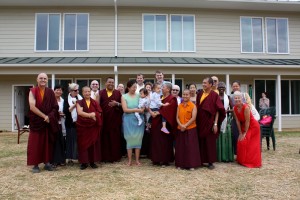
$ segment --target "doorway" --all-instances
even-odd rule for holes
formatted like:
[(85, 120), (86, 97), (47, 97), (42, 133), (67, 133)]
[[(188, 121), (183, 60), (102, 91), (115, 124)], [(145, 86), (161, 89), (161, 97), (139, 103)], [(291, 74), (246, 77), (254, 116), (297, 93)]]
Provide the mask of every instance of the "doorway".
[(32, 86), (34, 85), (13, 85), (13, 114), (12, 118), (13, 120), (13, 124), (12, 129), (14, 130), (12, 131), (17, 130), (17, 125), (16, 127), (15, 119), (14, 115), (16, 114), (17, 115), (20, 127), (22, 127), (25, 125), (29, 126), (29, 115), (28, 117), (29, 111), (29, 104), (28, 99), (30, 88), (34, 87)]

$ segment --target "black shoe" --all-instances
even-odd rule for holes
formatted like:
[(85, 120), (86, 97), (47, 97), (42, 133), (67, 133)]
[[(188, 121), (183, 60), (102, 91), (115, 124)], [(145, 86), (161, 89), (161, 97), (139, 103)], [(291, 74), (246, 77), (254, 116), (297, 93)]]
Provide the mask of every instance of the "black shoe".
[(212, 170), (216, 168), (215, 167), (213, 164), (209, 164), (208, 167), (208, 169)]
[(90, 163), (91, 168), (95, 169), (99, 167), (94, 163)]
[(44, 170), (50, 171), (54, 171), (54, 169), (51, 164), (47, 163), (46, 165), (45, 163)]
[(82, 164), (81, 164), (80, 168), (81, 170), (85, 170), (88, 166), (89, 165), (84, 163)]
[(34, 166), (32, 169), (32, 173), (39, 173), (40, 172), (40, 168), (38, 166)]

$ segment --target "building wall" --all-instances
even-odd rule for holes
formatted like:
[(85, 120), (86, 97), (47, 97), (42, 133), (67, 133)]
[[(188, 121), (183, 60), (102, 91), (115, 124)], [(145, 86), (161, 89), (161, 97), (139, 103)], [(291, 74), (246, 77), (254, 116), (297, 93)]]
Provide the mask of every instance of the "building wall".
[[(250, 11), (222, 10), (194, 9), (164, 8), (147, 8), (125, 7), (118, 7), (118, 57), (129, 56), (149, 56), (180, 57), (184, 56), (189, 57), (233, 57), (256, 58), (299, 58), (300, 54), (300, 14), (291, 12)], [(46, 8), (38, 7), (34, 8), (28, 7), (2, 7), (0, 10), (0, 57), (10, 56), (14, 57), (23, 56), (104, 56), (114, 56), (114, 7), (70, 7)], [(89, 23), (89, 52), (65, 52), (61, 51), (56, 53), (52, 52), (48, 53), (34, 52), (35, 28), (35, 13), (90, 13)], [(196, 49), (196, 53), (172, 53), (168, 52), (164, 53), (142, 52), (142, 13), (169, 14), (188, 14), (195, 15)], [(289, 19), (289, 33), (290, 55), (276, 55), (259, 53), (257, 54), (241, 54), (240, 39), (240, 16), (273, 17), (283, 17)]]

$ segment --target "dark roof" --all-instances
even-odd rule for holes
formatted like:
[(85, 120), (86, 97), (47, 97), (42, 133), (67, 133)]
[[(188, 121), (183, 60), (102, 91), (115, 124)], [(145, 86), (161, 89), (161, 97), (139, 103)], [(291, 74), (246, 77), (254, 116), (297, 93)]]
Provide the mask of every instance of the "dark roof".
[(123, 64), (172, 64), (176, 65), (177, 64), (181, 65), (182, 64), (186, 65), (193, 64), (204, 65), (208, 64), (219, 65), (300, 65), (300, 59), (260, 59), (238, 58), (203, 58), (181, 57), (0, 57), (0, 64), (3, 65), (18, 64), (23, 65), (38, 64), (53, 64), (57, 65), (72, 64), (116, 64), (114, 65)]

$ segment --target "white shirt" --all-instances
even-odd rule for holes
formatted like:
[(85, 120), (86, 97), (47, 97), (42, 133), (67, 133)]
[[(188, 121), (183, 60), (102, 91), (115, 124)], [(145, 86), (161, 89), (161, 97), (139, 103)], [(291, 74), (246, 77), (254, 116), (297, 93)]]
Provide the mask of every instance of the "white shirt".
[(137, 94), (139, 94), (140, 89), (144, 88), (145, 87), (144, 82), (142, 86), (139, 86), (137, 83), (137, 88), (135, 92)]
[(98, 89), (95, 93), (92, 89), (91, 91), (91, 98), (95, 100), (96, 100), (96, 96), (99, 92), (99, 91)]

